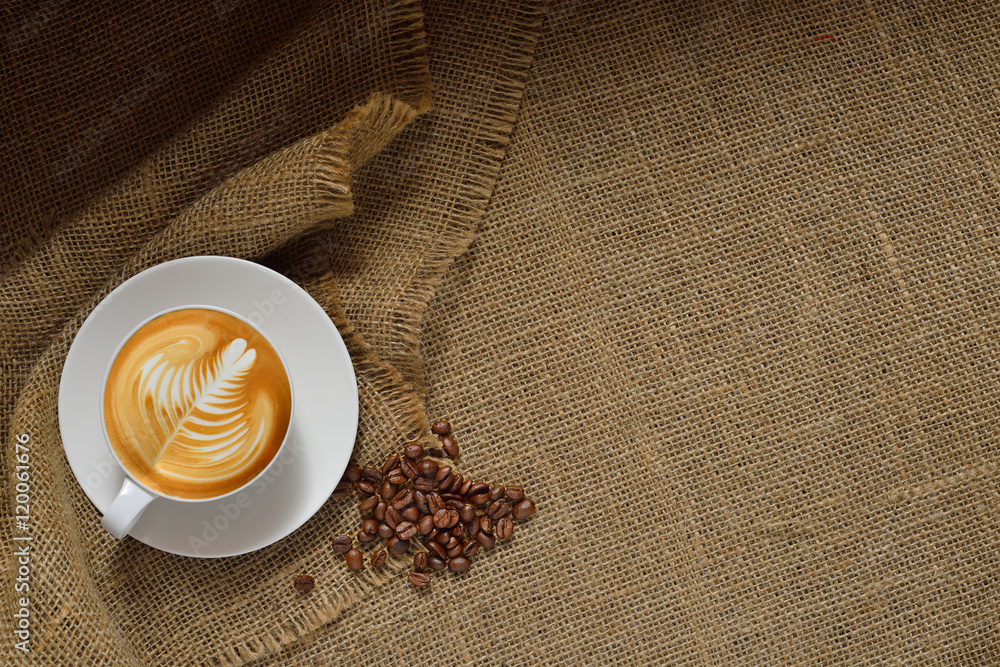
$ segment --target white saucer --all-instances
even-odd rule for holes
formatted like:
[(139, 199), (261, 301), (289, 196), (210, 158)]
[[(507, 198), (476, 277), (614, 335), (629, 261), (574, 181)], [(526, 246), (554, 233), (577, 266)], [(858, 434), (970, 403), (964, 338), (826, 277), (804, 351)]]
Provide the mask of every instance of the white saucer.
[(312, 517), (330, 496), (346, 468), (353, 449), (358, 420), (358, 392), (352, 364), (344, 342), (329, 317), (308, 293), (284, 276), (255, 263), (229, 257), (201, 256), (168, 261), (134, 276), (112, 291), (85, 320), (69, 350), (61, 378), (58, 407), (60, 430), (66, 455), (76, 478), (97, 509), (92, 518), (96, 523), (110, 506), (125, 477), (105, 445), (101, 423), (100, 388), (103, 374), (118, 343), (136, 324), (160, 310), (188, 304), (215, 305), (244, 315), (270, 336), (287, 360), (296, 396), (291, 435), (273, 469), (244, 492), (221, 501), (175, 502), (162, 498), (153, 501), (128, 535), (156, 549), (192, 557), (223, 557), (255, 551), (284, 538)]

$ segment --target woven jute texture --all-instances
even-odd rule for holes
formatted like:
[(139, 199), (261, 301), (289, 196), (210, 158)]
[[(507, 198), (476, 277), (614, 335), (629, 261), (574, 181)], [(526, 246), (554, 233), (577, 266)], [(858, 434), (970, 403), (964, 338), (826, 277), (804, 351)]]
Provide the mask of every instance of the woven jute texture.
[[(32, 654), (11, 659), (55, 665), (324, 665), (995, 664), (1000, 661), (1000, 401), (998, 128), (995, 43), (1000, 13), (994, 3), (788, 2), (567, 2), (288, 5), (235, 1), (202, 7), (101, 9), (56, 2), (29, 7), (9, 23), (0, 98), (4, 131), (0, 388), (6, 508), (13, 512), (14, 435), (29, 432), (33, 445)], [(463, 575), (436, 574), (426, 592), (411, 588), (401, 559), (382, 573), (349, 574), (328, 538), (358, 525), (354, 502), (332, 500), (293, 536), (255, 554), (213, 561), (177, 557), (106, 536), (62, 455), (54, 410), (58, 373), (75, 330), (104, 293), (138, 270), (172, 257), (209, 252), (252, 258), (285, 272), (316, 296), (346, 337), (358, 374), (362, 409), (355, 460), (373, 462), (426, 433), (429, 418), (449, 417), (463, 451), (459, 469), (480, 479), (523, 484), (539, 511)], [(3, 524), (5, 637), (15, 602), (14, 525)], [(291, 590), (291, 578), (307, 570), (318, 582), (307, 596)]]

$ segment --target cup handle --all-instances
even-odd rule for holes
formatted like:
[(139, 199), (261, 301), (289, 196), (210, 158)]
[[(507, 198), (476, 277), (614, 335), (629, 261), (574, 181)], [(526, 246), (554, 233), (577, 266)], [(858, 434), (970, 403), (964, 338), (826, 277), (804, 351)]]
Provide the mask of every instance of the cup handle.
[(156, 497), (126, 477), (119, 493), (103, 517), (101, 522), (102, 526), (118, 539), (122, 539), (132, 528), (148, 504)]

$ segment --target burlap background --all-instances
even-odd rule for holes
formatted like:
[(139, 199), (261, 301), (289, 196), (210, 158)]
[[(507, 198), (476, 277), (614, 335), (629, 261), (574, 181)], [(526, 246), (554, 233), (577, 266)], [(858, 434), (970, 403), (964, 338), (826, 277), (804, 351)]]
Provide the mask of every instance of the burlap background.
[[(11, 74), (2, 79), (7, 162), (4, 189), (3, 379), (6, 482), (12, 434), (28, 428), (49, 451), (40, 463), (35, 662), (42, 664), (993, 664), (1000, 658), (997, 417), (1000, 352), (997, 316), (996, 7), (987, 3), (565, 3), (485, 6), (428, 2), (307, 12), (241, 2), (176, 13), (153, 6), (73, 30), (88, 14), (58, 3), (28, 9)], [(213, 562), (168, 557), (133, 543), (108, 541), (66, 466), (54, 432), (53, 374), (77, 324), (108, 285), (190, 243), (220, 208), (259, 222), (226, 240), (204, 235), (203, 247), (260, 259), (297, 277), (326, 306), (348, 338), (362, 384), (358, 458), (371, 460), (426, 430), (427, 417), (449, 416), (463, 447), (462, 468), (489, 479), (523, 481), (540, 512), (464, 576), (434, 576), (430, 592), (412, 591), (401, 574), (349, 576), (327, 547), (329, 536), (356, 521), (356, 510), (334, 500), (297, 534), (255, 555)], [(193, 40), (183, 69), (147, 46), (180, 33)], [(318, 589), (306, 597), (290, 591), (290, 577), (305, 569), (317, 575)], [(77, 60), (41, 58), (53, 45), (77, 51)], [(434, 88), (434, 108), (423, 111), (424, 65)], [(339, 178), (320, 178), (317, 155), (340, 167)], [(115, 120), (84, 136), (96, 108)], [(84, 135), (80, 158), (63, 149)], [(238, 170), (287, 145), (278, 158)], [(353, 202), (353, 216), (324, 225)], [(409, 120), (401, 135), (355, 172)], [(8, 562), (12, 527), (3, 526)]]

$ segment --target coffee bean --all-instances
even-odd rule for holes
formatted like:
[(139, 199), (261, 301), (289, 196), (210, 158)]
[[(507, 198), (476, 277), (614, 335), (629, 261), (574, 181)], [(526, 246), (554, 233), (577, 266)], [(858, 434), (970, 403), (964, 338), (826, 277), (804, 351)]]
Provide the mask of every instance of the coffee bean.
[(440, 492), (445, 492), (450, 490), (456, 478), (455, 474), (451, 472), (448, 473), (450, 474), (438, 483), (438, 488)]
[(332, 494), (334, 498), (345, 498), (351, 496), (354, 491), (354, 485), (348, 481), (342, 479), (335, 488)]
[(465, 542), (463, 546), (463, 553), (467, 558), (471, 559), (477, 554), (480, 549), (480, 544), (474, 540), (470, 540)]
[(419, 552), (413, 556), (413, 567), (414, 571), (421, 572), (425, 571), (428, 565), (429, 557), (428, 552)]
[(372, 518), (368, 518), (363, 521), (362, 526), (362, 530), (367, 533), (374, 536), (377, 532), (379, 524), (376, 520)]
[(466, 528), (466, 532), (470, 537), (474, 537), (477, 532), (478, 534), (479, 527), (478, 518), (474, 517), (471, 521), (467, 522), (463, 522)]
[(402, 518), (407, 521), (414, 522), (418, 522), (421, 516), (421, 512), (414, 506), (410, 505), (402, 510), (400, 513)]
[(334, 550), (340, 553), (345, 553), (351, 549), (353, 545), (352, 538), (348, 535), (340, 535), (332, 539)]
[(366, 481), (362, 481), (356, 484), (356, 490), (363, 495), (368, 496), (373, 496), (376, 492), (376, 487), (370, 482)]
[(373, 542), (377, 539), (377, 535), (370, 534), (364, 531), (365, 530), (360, 530), (357, 534), (356, 538), (359, 543), (365, 544)]
[(491, 502), (494, 502), (505, 496), (506, 488), (502, 485), (490, 487), (489, 494), (489, 498)]
[(383, 477), (387, 476), (390, 472), (398, 468), (400, 463), (400, 459), (397, 455), (393, 454), (387, 458), (382, 467), (381, 472)]
[(512, 485), (507, 485), (505, 496), (513, 503), (517, 503), (524, 499), (524, 492), (522, 486)]
[[(469, 496), (469, 491), (474, 483), (473, 480), (464, 480), (458, 492), (461, 496)], [(454, 492), (455, 488), (454, 484), (451, 490)]]
[(447, 566), (447, 561), (437, 556), (430, 556), (428, 560), (428, 565), (430, 570), (439, 571), (444, 570)]
[(442, 545), (446, 544), (447, 542), (451, 540), (451, 536), (450, 532), (446, 529), (442, 529), (434, 538), (434, 542), (435, 541)]
[(476, 515), (475, 507), (470, 504), (463, 504), (459, 511), (460, 515), (460, 519), (464, 522), (468, 522), (473, 520)]
[(362, 476), (365, 480), (370, 482), (374, 485), (378, 485), (382, 483), (383, 479), (381, 472), (373, 467), (366, 467), (362, 469)]
[(488, 495), (489, 489), (489, 485), (485, 483), (481, 482), (474, 482), (470, 487), (466, 495), (473, 496), (482, 494), (484, 495)]
[(395, 534), (395, 531), (385, 523), (380, 523), (377, 531), (377, 535), (383, 539), (387, 539), (391, 537)]
[(387, 545), (392, 553), (399, 555), (404, 554), (409, 548), (410, 544), (409, 540), (399, 539), (395, 537), (387, 541)]
[(450, 559), (464, 554), (463, 544), (459, 543), (450, 548), (446, 548), (446, 553)]
[(445, 508), (445, 502), (439, 493), (431, 493), (427, 499), (427, 504), (429, 511), (428, 513), (432, 515)]
[(479, 518), (479, 532), (485, 533), (491, 535), (493, 530), (493, 524), (491, 518), (488, 516), (483, 516)]
[(397, 486), (391, 483), (392, 482), (385, 481), (381, 486), (379, 494), (383, 500), (388, 501), (396, 494), (398, 490)]
[(512, 512), (513, 518), (519, 521), (527, 519), (534, 513), (536, 508), (535, 503), (530, 499), (526, 498), (516, 505), (515, 505)]
[(405, 489), (400, 490), (392, 497), (391, 504), (395, 509), (400, 510), (410, 504), (413, 500), (413, 491), (409, 489)]
[(490, 505), (487, 511), (487, 515), (496, 522), (510, 511), (510, 503), (505, 499), (499, 499)]
[(432, 491), (434, 486), (434, 480), (428, 477), (420, 477), (413, 481), (413, 488), (424, 492), (428, 492)]
[(367, 497), (359, 503), (359, 509), (362, 511), (367, 511), (371, 510), (376, 506), (379, 501), (378, 497), (374, 495)]
[(442, 509), (437, 511), (434, 515), (434, 524), (437, 528), (441, 529), (446, 528), (450, 519), (447, 509)]
[(405, 484), (408, 480), (401, 468), (396, 468), (388, 473), (385, 479), (391, 483), (400, 486)]
[(416, 464), (410, 458), (406, 458), (401, 461), (400, 468), (406, 477), (410, 479), (416, 479), (419, 475), (419, 471)]
[(450, 536), (447, 542), (442, 545), (447, 551), (454, 549), (457, 546), (461, 546), (461, 541), (454, 536)]
[(437, 458), (445, 458), (446, 456), (444, 450), (438, 447), (433, 447), (425, 450), (425, 454), (430, 457)]
[(375, 568), (380, 568), (386, 563), (387, 554), (384, 549), (379, 549), (373, 553), (370, 559), (371, 566)]
[(403, 520), (401, 516), (398, 511), (391, 507), (386, 510), (385, 517), (385, 523), (387, 524), (394, 530)]
[(361, 473), (361, 469), (354, 463), (349, 463), (343, 477), (352, 483), (358, 483), (362, 478)]
[(315, 586), (314, 578), (309, 575), (302, 575), (295, 578), (294, 583), (294, 588), (300, 591), (305, 592), (313, 590)]
[(382, 501), (379, 501), (374, 508), (373, 513), (373, 518), (378, 521), (383, 522), (385, 521), (386, 513), (388, 507), (386, 503)]
[(350, 570), (355, 572), (360, 571), (363, 567), (364, 560), (362, 554), (358, 549), (354, 548), (344, 554), (347, 565)]
[(451, 528), (458, 524), (460, 520), (460, 516), (458, 511), (454, 509), (448, 509), (448, 522), (446, 526), (447, 528)]
[(448, 436), (451, 432), (451, 427), (450, 423), (446, 420), (441, 420), (436, 422), (432, 425), (431, 429), (433, 433), (439, 436)]
[(496, 537), (502, 540), (505, 540), (511, 537), (514, 525), (511, 517), (503, 517), (496, 523), (495, 532)]
[[(454, 509), (460, 511), (464, 507), (466, 503), (462, 500), (458, 498), (447, 497), (445, 504), (446, 509)], [(442, 497), (445, 498), (444, 494)]]
[(419, 572), (411, 572), (408, 576), (408, 581), (415, 587), (420, 589), (427, 588), (430, 582), (430, 578), (427, 573)]
[(454, 478), (447, 490), (451, 493), (458, 495), (462, 495), (461, 492), (461, 488), (464, 484), (466, 480), (464, 478), (460, 473), (453, 473)]
[(447, 456), (452, 459), (459, 459), (460, 451), (456, 441), (452, 436), (446, 436), (441, 439), (442, 448)]
[(459, 521), (450, 529), (450, 533), (454, 536), (460, 538), (466, 534), (466, 527), (463, 522)]
[(427, 541), (426, 545), (429, 551), (434, 554), (439, 558), (443, 560), (447, 560), (447, 556), (445, 551), (442, 545), (435, 540), (432, 540), (428, 542)]
[(418, 525), (418, 529), (421, 534), (426, 536), (432, 532), (435, 528), (433, 517), (429, 515), (425, 515), (420, 518)]
[(404, 448), (404, 455), (409, 459), (414, 461), (424, 456), (424, 447), (418, 443), (411, 443)]
[(414, 493), (413, 502), (414, 506), (419, 510), (420, 514), (432, 514), (429, 509), (428, 502), (429, 494), (421, 491), (415, 491)]
[(438, 464), (432, 460), (425, 459), (419, 463), (418, 468), (420, 476), (433, 479), (435, 476), (439, 468)]
[(451, 474), (452, 470), (451, 466), (440, 466), (435, 476), (435, 482), (440, 486), (441, 482)]
[(492, 549), (495, 545), (496, 538), (491, 535), (482, 532), (476, 533), (476, 541), (483, 547), (487, 549)]
[(411, 540), (417, 533), (417, 526), (409, 521), (404, 521), (397, 526), (396, 531), (396, 536), (403, 540)]
[(470, 560), (463, 556), (458, 556), (450, 559), (448, 566), (450, 571), (458, 573), (465, 572), (470, 568), (471, 564)]
[(469, 499), (470, 503), (477, 507), (483, 507), (489, 504), (489, 498), (487, 493), (482, 493), (477, 495), (472, 495)]

